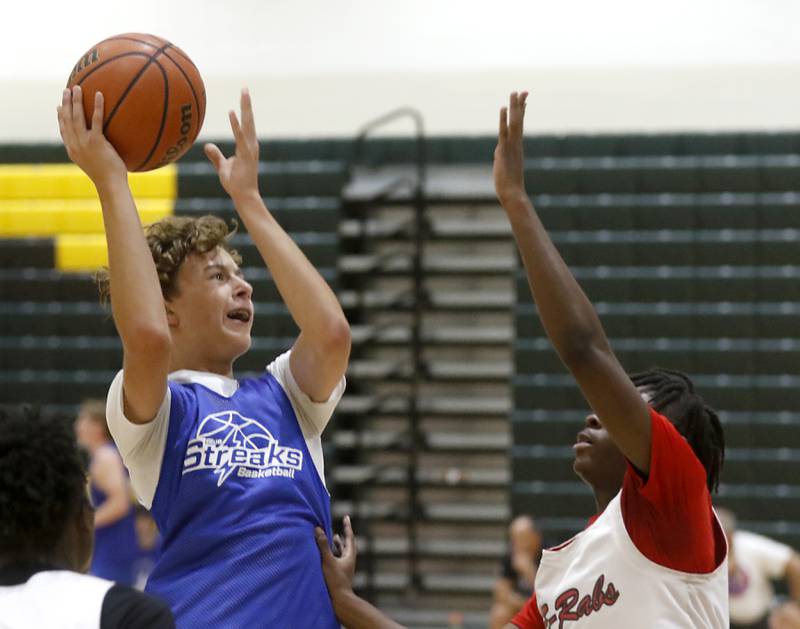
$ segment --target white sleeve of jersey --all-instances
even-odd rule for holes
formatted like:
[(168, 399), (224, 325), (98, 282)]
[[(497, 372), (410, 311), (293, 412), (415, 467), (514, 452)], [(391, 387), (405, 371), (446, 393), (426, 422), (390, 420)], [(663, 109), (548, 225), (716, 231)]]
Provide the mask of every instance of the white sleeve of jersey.
[(777, 579), (784, 576), (787, 564), (792, 556), (793, 551), (791, 547), (766, 537), (747, 531), (736, 531), (734, 535), (734, 551), (737, 556), (746, 556), (749, 563), (756, 565), (768, 579)]
[(324, 486), (326, 485), (325, 476), (323, 451), (320, 437), (344, 392), (346, 384), (344, 376), (337, 385), (327, 401), (317, 403), (301, 390), (291, 371), (290, 360), (291, 350), (279, 356), (267, 366), (267, 370), (279, 383), (289, 398), (304, 437), (308, 449), (318, 474)]
[(320, 435), (324, 430), (344, 392), (346, 384), (344, 375), (327, 400), (323, 402), (315, 402), (305, 393), (301, 390), (292, 373), (290, 363), (291, 350), (279, 356), (267, 366), (267, 370), (279, 382), (289, 398), (306, 439)]
[(147, 424), (136, 424), (125, 418), (123, 398), (123, 372), (119, 371), (110, 386), (107, 398), (106, 413), (109, 430), (115, 442), (123, 461), (129, 472), (132, 486), (141, 504), (150, 510), (158, 482), (168, 432), (171, 400), (171, 392), (168, 386), (163, 401), (155, 418)]

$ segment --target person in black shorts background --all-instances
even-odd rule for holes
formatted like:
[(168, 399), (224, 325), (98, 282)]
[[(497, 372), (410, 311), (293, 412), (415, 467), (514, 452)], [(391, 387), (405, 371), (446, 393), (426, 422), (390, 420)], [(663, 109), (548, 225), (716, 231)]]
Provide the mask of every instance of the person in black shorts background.
[(171, 611), (162, 601), (127, 586), (84, 574), (90, 565), (93, 540), (93, 509), (89, 498), (86, 466), (69, 423), (60, 418), (43, 416), (35, 409), (25, 406), (0, 406), (0, 609), (2, 613), (0, 624), (5, 629), (55, 629), (80, 627), (87, 629), (173, 629), (175, 625)]

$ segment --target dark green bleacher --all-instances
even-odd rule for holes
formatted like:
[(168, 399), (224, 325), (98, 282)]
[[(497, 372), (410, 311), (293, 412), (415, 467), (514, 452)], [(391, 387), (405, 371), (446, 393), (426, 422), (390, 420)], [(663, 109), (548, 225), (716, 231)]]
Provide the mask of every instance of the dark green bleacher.
[[(689, 372), (710, 404), (719, 409), (726, 428), (728, 455), (717, 503), (731, 507), (739, 516), (743, 526), (800, 546), (800, 325), (800, 151), (796, 135), (665, 136), (646, 144), (641, 137), (581, 141), (584, 155), (553, 158), (538, 156), (526, 161), (526, 177), (537, 208), (564, 257), (598, 310), (616, 353), (629, 373), (659, 365)], [(534, 513), (554, 538), (566, 537), (583, 527), (594, 506), (589, 489), (580, 483), (571, 469), (573, 454), (570, 448), (588, 410), (581, 394), (551, 348), (538, 319), (524, 274), (518, 273), (517, 290), (512, 466), (513, 474), (512, 503), (514, 512)]]
[[(793, 369), (800, 350), (800, 242), (800, 133), (617, 135), (526, 138), (527, 178), (540, 214), (598, 310), (625, 367), (633, 371), (656, 363), (690, 371), (712, 405), (720, 409), (728, 435), (729, 455), (719, 502), (736, 508), (743, 525), (800, 545), (800, 500), (796, 461), (799, 457), (800, 369)], [(85, 396), (102, 396), (120, 363), (119, 346), (110, 317), (99, 305), (90, 275), (64, 275), (52, 270), (52, 248), (45, 240), (0, 241), (0, 402), (31, 401), (70, 410)], [(586, 412), (585, 403), (546, 343), (524, 280), (519, 278), (517, 289), (512, 468), (512, 510), (536, 515), (552, 540), (579, 530), (593, 506), (589, 492), (571, 472), (571, 444)], [(339, 245), (341, 189), (349, 177), (347, 163), (354, 153), (352, 140), (323, 140), (266, 142), (262, 149), (262, 189), (273, 212), (330, 282), (337, 283), (342, 256)], [(245, 275), (254, 284), (257, 307), (253, 349), (237, 367), (253, 372), (290, 343), (296, 331), (243, 229), (235, 241), (245, 257)], [(194, 147), (180, 165), (177, 215), (215, 214), (230, 220), (236, 216), (199, 147)], [(489, 137), (431, 139), (427, 151), (433, 164), (488, 166), (496, 141)], [(431, 290), (430, 303), (443, 311), (468, 312), (480, 305), (501, 310), (513, 301), (513, 294)], [(367, 145), (367, 162), (408, 165), (414, 158), (413, 140), (377, 139)], [(0, 162), (64, 162), (63, 148), (56, 146), (1, 146)], [(408, 308), (406, 304), (382, 293), (340, 293), (347, 308)], [(481, 519), (478, 511), (458, 517)], [(465, 203), (487, 204), (488, 196)], [(502, 229), (489, 238), (507, 238)]]
[[(54, 270), (52, 241), (48, 239), (9, 239), (0, 241), (0, 402), (35, 402), (70, 413), (85, 397), (104, 397), (111, 378), (121, 366), (121, 348), (109, 312), (99, 304), (92, 274), (67, 274)], [(340, 191), (347, 177), (345, 162), (335, 159), (320, 160), (304, 143), (296, 143), (301, 149), (291, 156), (277, 160), (269, 158), (261, 164), (261, 188), (271, 211), (329, 282), (336, 285), (339, 250), (338, 236)], [(273, 357), (289, 348), (298, 332), (242, 223), (232, 243), (243, 256), (245, 277), (253, 284), (256, 307), (252, 350), (237, 363), (237, 374), (260, 371)], [(212, 213), (229, 221), (237, 218), (231, 202), (225, 194), (212, 167), (197, 148), (179, 164), (178, 189), (175, 214), (194, 216)], [(0, 162), (60, 162), (66, 159), (60, 146), (0, 146)]]

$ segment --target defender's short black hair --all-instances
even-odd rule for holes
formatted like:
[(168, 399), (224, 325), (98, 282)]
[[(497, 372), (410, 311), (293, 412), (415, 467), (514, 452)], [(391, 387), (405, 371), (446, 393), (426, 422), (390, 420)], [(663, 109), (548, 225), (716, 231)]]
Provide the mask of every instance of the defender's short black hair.
[(720, 421), (715, 411), (706, 404), (687, 375), (679, 371), (660, 368), (654, 368), (645, 372), (632, 375), (631, 379), (636, 386), (650, 395), (650, 405), (658, 412), (668, 418), (687, 441), (698, 458), (706, 469), (708, 489), (716, 492), (724, 459), (724, 432)]
[(62, 418), (43, 416), (38, 408), (27, 406), (0, 406), (0, 556), (35, 559), (49, 554), (57, 548), (70, 521), (88, 501), (86, 490), (87, 475), (85, 459), (80, 453), (71, 424)]

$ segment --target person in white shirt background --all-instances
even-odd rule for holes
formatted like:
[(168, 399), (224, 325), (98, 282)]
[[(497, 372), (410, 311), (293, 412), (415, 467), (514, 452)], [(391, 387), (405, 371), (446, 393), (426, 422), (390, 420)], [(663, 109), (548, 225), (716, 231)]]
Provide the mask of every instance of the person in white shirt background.
[[(731, 627), (735, 629), (800, 629), (800, 555), (789, 546), (751, 532), (738, 529), (736, 516), (729, 510), (718, 507), (717, 512), (724, 527), (729, 547), (729, 583)], [(791, 600), (781, 603), (776, 596), (772, 581), (785, 580)]]

